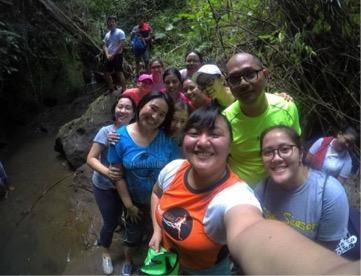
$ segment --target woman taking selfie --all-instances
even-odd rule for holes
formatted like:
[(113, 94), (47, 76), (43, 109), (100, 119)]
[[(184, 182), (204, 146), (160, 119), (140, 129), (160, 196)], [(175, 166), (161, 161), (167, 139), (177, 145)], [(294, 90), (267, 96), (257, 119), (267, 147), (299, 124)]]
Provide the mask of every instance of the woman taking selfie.
[(316, 274), (333, 272), (338, 269), (345, 273), (358, 271), (358, 263), (351, 263), (344, 260), (335, 254), (308, 240), (284, 224), (273, 220), (265, 220), (262, 216), (260, 205), (250, 188), (233, 173), (229, 169), (227, 162), (232, 135), (229, 125), (224, 117), (220, 115), (218, 107), (213, 105), (201, 107), (192, 113), (184, 128), (183, 151), (186, 159), (176, 160), (170, 163), (160, 172), (157, 183), (154, 185), (151, 202), (153, 227), (154, 231), (149, 246), (158, 252), (161, 245), (168, 250), (178, 252), (182, 273), (187, 274), (215, 274), (230, 275), (230, 269), (227, 245), (233, 258), (246, 274), (292, 274), (311, 273)]

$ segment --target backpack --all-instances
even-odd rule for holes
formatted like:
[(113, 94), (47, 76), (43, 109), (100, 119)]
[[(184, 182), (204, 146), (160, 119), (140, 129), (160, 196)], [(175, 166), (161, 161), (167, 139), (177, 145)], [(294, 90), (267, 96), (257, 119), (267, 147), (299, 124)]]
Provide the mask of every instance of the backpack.
[(146, 50), (147, 46), (143, 41), (139, 34), (135, 34), (137, 35), (134, 35), (131, 41), (132, 48), (135, 56), (138, 57), (143, 55)]
[(342, 239), (339, 243), (336, 249), (336, 254), (341, 255), (346, 258), (352, 260), (360, 260), (360, 210), (352, 207), (350, 207), (349, 214), (348, 230), (348, 234), (346, 238)]
[[(348, 227), (348, 233), (346, 237), (341, 239), (338, 243), (337, 247), (335, 249), (336, 255), (341, 255), (346, 258), (352, 260), (360, 260), (360, 210), (349, 206), (349, 217), (348, 224), (347, 229)], [(325, 191), (328, 177), (328, 175), (326, 175), (322, 194), (321, 209), (323, 208), (323, 204), (324, 196)], [(318, 229), (317, 231), (317, 237), (318, 235)]]

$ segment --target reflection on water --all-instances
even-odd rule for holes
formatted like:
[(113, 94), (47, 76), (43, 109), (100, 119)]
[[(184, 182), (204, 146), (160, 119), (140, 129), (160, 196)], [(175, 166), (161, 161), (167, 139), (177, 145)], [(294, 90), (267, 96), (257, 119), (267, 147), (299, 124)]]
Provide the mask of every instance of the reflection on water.
[(70, 201), (73, 191), (71, 184), (72, 174), (57, 158), (57, 154), (53, 150), (54, 137), (48, 136), (29, 141), (16, 148), (12, 155), (4, 162), (11, 182), (15, 185), (16, 190), (10, 194), (8, 199), (0, 202), (0, 274), (61, 274), (72, 257), (77, 255), (82, 248), (81, 237), (82, 225), (76, 223), (75, 212)]

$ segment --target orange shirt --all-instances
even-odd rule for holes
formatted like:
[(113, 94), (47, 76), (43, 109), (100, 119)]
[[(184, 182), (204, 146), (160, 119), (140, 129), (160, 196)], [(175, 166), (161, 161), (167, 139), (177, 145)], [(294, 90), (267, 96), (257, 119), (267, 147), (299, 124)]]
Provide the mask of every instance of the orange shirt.
[[(235, 205), (244, 203), (241, 198), (245, 195), (251, 197), (250, 203), (245, 203), (255, 205), (259, 208), (259, 204), (249, 187), (243, 182), (232, 172), (228, 169), (221, 181), (204, 191), (194, 191), (186, 182), (186, 176), (190, 168), (189, 161), (177, 160), (169, 164), (160, 174), (158, 181), (160, 187), (163, 191), (156, 213), (157, 221), (163, 230), (163, 246), (167, 249), (173, 250), (179, 253), (181, 265), (188, 268), (197, 269), (202, 269), (211, 267), (228, 256), (228, 250), (226, 249), (225, 232), (223, 219), (225, 212)], [(228, 202), (222, 202), (227, 200), (216, 201), (216, 198), (224, 191), (232, 187), (229, 191), (237, 190), (242, 191), (242, 195), (232, 192), (235, 196)], [(163, 180), (171, 182), (164, 185)], [(169, 172), (164, 176), (164, 170)], [(220, 202), (222, 206), (218, 208)], [(221, 235), (218, 234), (223, 231)]]

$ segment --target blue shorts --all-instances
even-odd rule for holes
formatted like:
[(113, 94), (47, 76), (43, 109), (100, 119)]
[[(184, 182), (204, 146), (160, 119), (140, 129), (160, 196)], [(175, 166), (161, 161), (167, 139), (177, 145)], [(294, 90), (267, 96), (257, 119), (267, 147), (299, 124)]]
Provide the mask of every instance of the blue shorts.
[(148, 45), (145, 51), (142, 55), (138, 56), (135, 56), (135, 59), (138, 63), (142, 58), (144, 62), (144, 63), (148, 63), (150, 59), (150, 46)]

